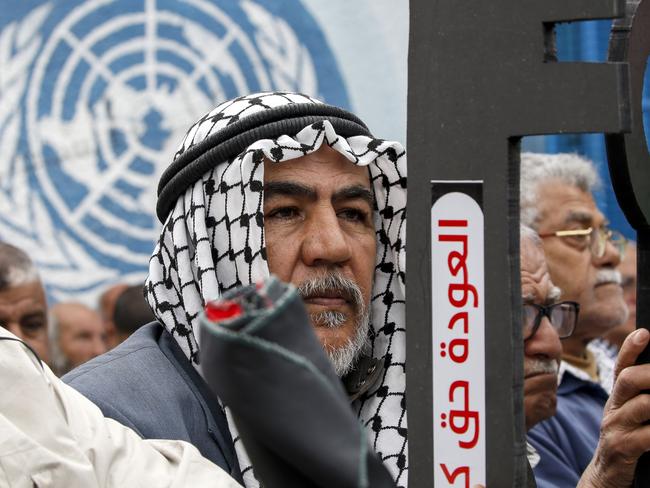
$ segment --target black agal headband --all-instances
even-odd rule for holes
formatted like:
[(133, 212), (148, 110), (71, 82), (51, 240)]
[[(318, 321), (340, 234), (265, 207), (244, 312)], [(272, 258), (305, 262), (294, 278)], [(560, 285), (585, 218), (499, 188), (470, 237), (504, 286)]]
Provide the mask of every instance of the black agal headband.
[(325, 104), (297, 103), (280, 106), (255, 113), (233, 122), (190, 147), (179, 155), (163, 173), (158, 186), (158, 197), (156, 211), (159, 219), (163, 224), (180, 196), (209, 170), (239, 154), (256, 141), (263, 139), (274, 139), (282, 135), (294, 135), (304, 128), (319, 121), (328, 120), (340, 136), (347, 137), (362, 135), (372, 137), (366, 125), (356, 115), (337, 107)]

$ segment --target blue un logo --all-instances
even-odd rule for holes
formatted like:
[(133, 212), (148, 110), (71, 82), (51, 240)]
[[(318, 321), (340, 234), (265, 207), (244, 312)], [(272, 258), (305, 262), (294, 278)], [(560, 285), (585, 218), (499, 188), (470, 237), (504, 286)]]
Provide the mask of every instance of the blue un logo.
[(266, 0), (107, 1), (92, 0), (79, 2), (43, 2), (29, 9), (24, 4), (9, 8), (0, 27), (0, 161), (0, 237), (25, 249), (41, 267), (50, 293), (56, 299), (91, 297), (100, 286), (117, 279), (142, 278), (160, 228), (154, 214), (157, 178), (170, 161), (187, 128), (204, 113), (224, 100), (254, 91), (289, 90), (306, 93), (345, 107), (349, 105), (338, 67), (317, 23), (297, 0), (282, 10), (283, 3)]

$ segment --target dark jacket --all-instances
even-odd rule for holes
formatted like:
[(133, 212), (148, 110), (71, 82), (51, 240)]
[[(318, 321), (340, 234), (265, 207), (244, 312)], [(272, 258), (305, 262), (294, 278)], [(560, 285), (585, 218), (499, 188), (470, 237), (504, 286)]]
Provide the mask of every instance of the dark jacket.
[(540, 461), (534, 470), (538, 488), (572, 488), (576, 486), (583, 472), (590, 462), (598, 443), (604, 406), (609, 396), (598, 383), (578, 379), (566, 371), (557, 391), (557, 410), (556, 415), (534, 426), (528, 433), (528, 440), (540, 454)]
[(160, 324), (155, 322), (142, 327), (118, 347), (80, 366), (63, 377), (63, 381), (77, 390), (97, 405), (107, 417), (114, 419), (136, 431), (144, 438), (184, 440), (191, 443), (208, 459), (222, 468), (238, 481), (242, 480), (232, 440), (224, 413), (217, 400), (171, 336)]

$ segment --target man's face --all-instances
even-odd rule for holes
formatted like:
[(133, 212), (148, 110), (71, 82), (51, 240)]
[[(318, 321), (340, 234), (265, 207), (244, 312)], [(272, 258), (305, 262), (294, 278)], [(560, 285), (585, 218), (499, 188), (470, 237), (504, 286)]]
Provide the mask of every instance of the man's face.
[(67, 360), (70, 370), (101, 354), (106, 353), (106, 337), (103, 323), (100, 316), (94, 311), (72, 303), (62, 312), (58, 313), (59, 327), (59, 348)]
[[(361, 304), (356, 303), (350, 293), (341, 290), (340, 286), (334, 284), (304, 289), (302, 294), (317, 334), (326, 351), (339, 349), (352, 339), (359, 324), (360, 308), (368, 308), (373, 280), (376, 248), (375, 231), (373, 219), (373, 198), (367, 168), (355, 166), (329, 146), (324, 145), (317, 151), (297, 159), (276, 164), (265, 162), (264, 226), (269, 270), (283, 280), (299, 287), (312, 280), (334, 275), (351, 281), (359, 288)], [(341, 320), (326, 320), (329, 315)]]
[[(620, 264), (620, 255), (614, 246), (608, 241), (603, 257), (597, 258), (592, 256), (587, 238), (579, 236), (573, 237), (554, 237), (544, 238), (544, 250), (549, 270), (555, 284), (562, 289), (563, 299), (577, 301), (580, 305), (579, 323), (572, 339), (582, 341), (601, 336), (609, 330), (624, 322), (627, 312), (618, 275), (612, 271)], [(539, 185), (538, 190), (539, 234), (546, 234), (554, 231), (593, 228), (602, 228), (606, 223), (603, 215), (596, 206), (591, 194), (558, 180)]]
[(0, 291), (0, 325), (8, 330), (31, 346), (43, 361), (49, 363), (49, 347), (47, 327), (47, 308), (45, 292), (39, 280)]
[[(526, 425), (527, 430), (537, 423), (554, 415), (556, 408), (557, 369), (562, 351), (559, 336), (547, 317), (543, 317), (540, 325), (533, 337), (524, 342), (524, 401)], [(539, 248), (529, 239), (521, 239), (521, 271), (522, 299), (524, 304), (549, 305), (556, 302), (559, 296), (559, 290), (551, 281), (546, 264), (543, 251)]]

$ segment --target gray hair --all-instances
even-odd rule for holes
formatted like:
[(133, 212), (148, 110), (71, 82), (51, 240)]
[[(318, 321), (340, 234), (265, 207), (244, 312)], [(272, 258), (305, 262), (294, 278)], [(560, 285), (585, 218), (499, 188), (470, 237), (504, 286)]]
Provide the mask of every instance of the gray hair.
[(602, 184), (592, 161), (573, 153), (547, 154), (537, 153), (521, 153), (520, 205), (520, 222), (536, 230), (538, 223), (537, 193), (539, 185), (554, 180), (559, 180), (563, 183), (576, 187), (585, 192), (590, 193)]
[(39, 281), (38, 271), (29, 257), (26, 253), (14, 246), (5, 242), (0, 242), (0, 291), (22, 285)]
[(524, 242), (524, 239), (528, 239), (532, 243), (539, 249), (543, 249), (543, 244), (541, 239), (538, 233), (532, 228), (524, 224), (520, 224), (520, 242)]

